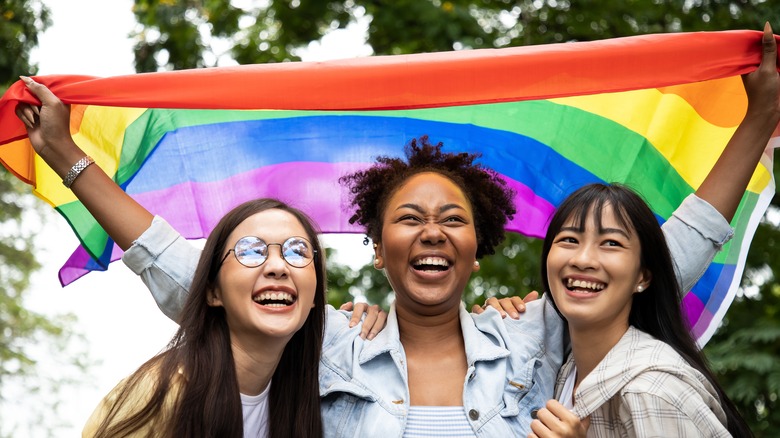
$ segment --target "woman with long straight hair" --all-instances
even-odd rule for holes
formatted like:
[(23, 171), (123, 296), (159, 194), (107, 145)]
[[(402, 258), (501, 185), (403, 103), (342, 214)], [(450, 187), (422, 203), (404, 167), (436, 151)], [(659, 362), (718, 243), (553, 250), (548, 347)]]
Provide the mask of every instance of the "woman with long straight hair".
[[(242, 203), (224, 216), (211, 232), (196, 264), (187, 266), (194, 271), (187, 295), (177, 304), (183, 308), (176, 321), (181, 326), (165, 350), (142, 365), (137, 371), (115, 387), (96, 409), (84, 429), (83, 436), (291, 437), (320, 437), (323, 431), (320, 407), (318, 370), (324, 330), (326, 272), (316, 224), (303, 212), (275, 199), (259, 199)], [(27, 126), (29, 137), (37, 153), (56, 171), (123, 250), (130, 248), (148, 224), (158, 220), (120, 189), (74, 142), (68, 129), (69, 109), (44, 86), (23, 77), (29, 89), (41, 100), (41, 108), (20, 104), (16, 113)], [(154, 264), (155, 255), (146, 254), (139, 263)], [(153, 237), (171, 242), (172, 236), (158, 233)]]
[(313, 223), (305, 214), (277, 200), (259, 199), (241, 204), (225, 215), (207, 238), (179, 323), (180, 327), (165, 351), (148, 361), (113, 390), (100, 404), (86, 425), (83, 435), (101, 437), (141, 436), (232, 437), (251, 436), (268, 437), (317, 437), (322, 435), (317, 372), (323, 334), (326, 274), (323, 255)]
[[(562, 417), (576, 424), (578, 418), (589, 418), (588, 436), (601, 437), (690, 436), (726, 437), (731, 436), (751, 436), (750, 430), (707, 366), (705, 358), (696, 345), (682, 313), (682, 291), (677, 281), (671, 256), (659, 224), (647, 204), (634, 192), (621, 185), (592, 184), (576, 190), (561, 204), (552, 219), (542, 248), (542, 282), (551, 302), (567, 322), (572, 351), (561, 370), (556, 386), (557, 403), (553, 402), (538, 413), (538, 419), (531, 426), (535, 435), (544, 436), (559, 427)], [(559, 407), (571, 409), (575, 416), (568, 416)]]

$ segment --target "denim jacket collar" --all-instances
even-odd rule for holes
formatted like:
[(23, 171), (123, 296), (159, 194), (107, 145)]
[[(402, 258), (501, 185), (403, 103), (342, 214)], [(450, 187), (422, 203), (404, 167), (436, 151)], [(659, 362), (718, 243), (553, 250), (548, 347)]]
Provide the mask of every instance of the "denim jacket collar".
[[(467, 360), (469, 366), (473, 366), (477, 361), (492, 360), (508, 356), (510, 352), (506, 349), (497, 345), (486, 335), (478, 330), (471, 315), (465, 310), (465, 306), (461, 301), (459, 312), (461, 330), (463, 334)], [(385, 327), (371, 342), (367, 342), (359, 356), (359, 361), (362, 366), (382, 353), (403, 352), (403, 346), (401, 345), (397, 314), (394, 303), (390, 309)]]

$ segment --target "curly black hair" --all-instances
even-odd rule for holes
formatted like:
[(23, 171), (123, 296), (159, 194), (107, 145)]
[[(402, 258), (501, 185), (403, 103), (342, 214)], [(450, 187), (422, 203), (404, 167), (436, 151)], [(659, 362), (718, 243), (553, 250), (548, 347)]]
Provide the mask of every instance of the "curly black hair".
[(358, 208), (348, 221), (352, 224), (357, 223), (364, 227), (367, 235), (374, 241), (381, 241), (383, 217), (386, 204), (394, 192), (411, 176), (424, 172), (435, 172), (447, 177), (460, 187), (471, 204), (474, 216), (478, 247), (477, 258), (494, 253), (496, 246), (502, 242), (505, 236), (504, 227), (508, 220), (512, 219), (516, 211), (513, 201), (514, 193), (499, 176), (496, 172), (475, 162), (481, 155), (474, 153), (446, 153), (441, 150), (443, 143), (431, 144), (426, 135), (412, 140), (405, 146), (406, 161), (396, 157), (380, 156), (370, 168), (340, 177), (339, 182), (349, 188), (353, 204)]

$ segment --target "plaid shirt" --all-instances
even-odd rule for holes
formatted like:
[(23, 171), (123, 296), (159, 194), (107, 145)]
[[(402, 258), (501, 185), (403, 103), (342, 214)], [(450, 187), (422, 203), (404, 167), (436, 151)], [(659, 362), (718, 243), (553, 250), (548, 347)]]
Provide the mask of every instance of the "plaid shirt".
[[(727, 420), (715, 390), (702, 374), (691, 366), (668, 345), (633, 327), (629, 327), (628, 331), (599, 364), (581, 383), (575, 394), (574, 413), (583, 418), (590, 416), (591, 421), (587, 437), (731, 437), (726, 428)], [(574, 363), (571, 354), (560, 373), (556, 387), (556, 398), (560, 399), (563, 384)]]

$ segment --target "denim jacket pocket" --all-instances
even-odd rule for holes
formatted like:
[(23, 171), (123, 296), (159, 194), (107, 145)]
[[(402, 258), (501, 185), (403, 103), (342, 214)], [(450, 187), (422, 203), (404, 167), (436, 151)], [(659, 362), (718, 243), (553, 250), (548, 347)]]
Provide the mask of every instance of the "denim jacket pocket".
[(321, 388), (321, 409), (324, 429), (326, 437), (343, 437), (358, 436), (361, 432), (360, 425), (367, 424), (370, 420), (367, 415), (368, 408), (376, 403), (376, 398), (364, 388), (351, 382), (342, 381), (332, 383), (326, 388)]
[(527, 362), (523, 368), (518, 370), (511, 376), (507, 378), (503, 396), (505, 407), (499, 414), (505, 418), (514, 417), (521, 423), (530, 427), (531, 417), (532, 412), (539, 409), (544, 406), (550, 396), (544, 387), (549, 386), (539, 380), (540, 377), (539, 370), (543, 365), (540, 359), (536, 358)]
[(540, 371), (543, 366), (541, 359), (536, 358), (529, 361), (523, 369), (518, 370), (512, 377), (508, 378), (504, 390), (504, 408), (500, 413), (508, 422), (523, 431), (530, 431), (532, 418), (538, 410), (543, 407), (552, 394), (552, 382), (547, 382)]

